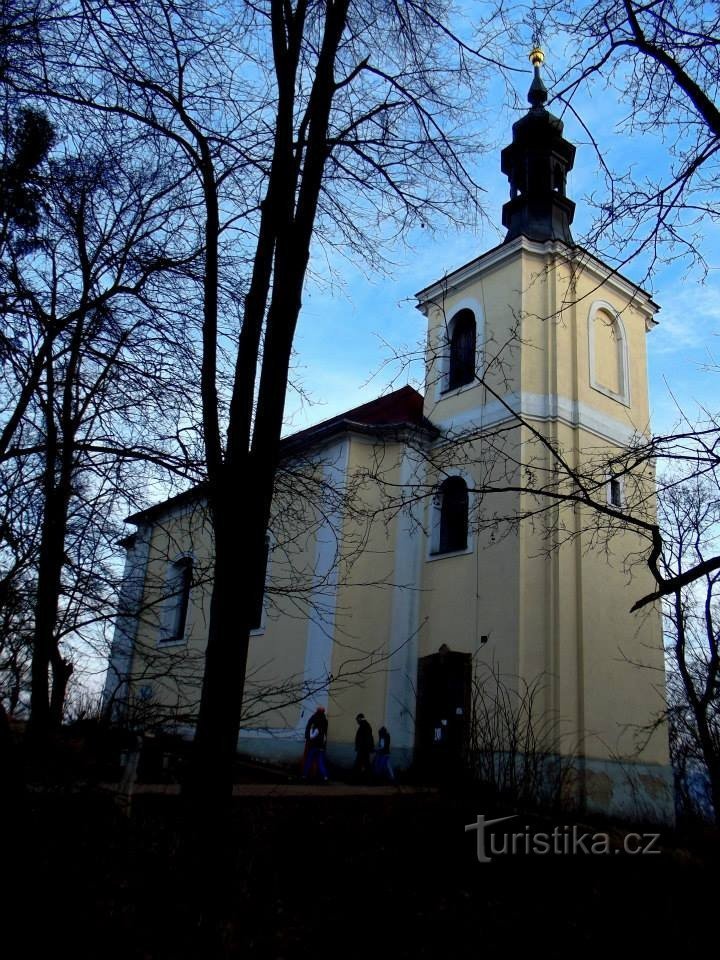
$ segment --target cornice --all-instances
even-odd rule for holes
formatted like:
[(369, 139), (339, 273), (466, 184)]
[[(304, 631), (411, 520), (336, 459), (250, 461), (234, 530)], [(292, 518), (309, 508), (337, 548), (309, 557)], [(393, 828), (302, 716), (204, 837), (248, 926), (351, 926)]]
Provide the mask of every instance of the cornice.
[(520, 253), (526, 253), (546, 259), (552, 256), (559, 256), (573, 269), (591, 274), (604, 286), (620, 294), (644, 313), (647, 331), (658, 323), (652, 318), (660, 308), (647, 292), (580, 246), (571, 247), (560, 241), (533, 242), (522, 236), (506, 244), (502, 244), (448, 274), (444, 277), (415, 294), (418, 299), (417, 308), (426, 315), (431, 304), (438, 299), (458, 292), (470, 283)]

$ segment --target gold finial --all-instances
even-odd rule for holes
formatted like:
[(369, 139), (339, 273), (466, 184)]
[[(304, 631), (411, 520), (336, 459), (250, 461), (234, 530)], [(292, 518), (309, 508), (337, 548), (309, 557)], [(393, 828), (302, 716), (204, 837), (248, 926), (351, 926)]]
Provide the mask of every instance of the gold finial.
[(529, 59), (534, 67), (539, 67), (544, 62), (545, 56), (543, 51), (538, 45), (534, 46), (529, 55)]

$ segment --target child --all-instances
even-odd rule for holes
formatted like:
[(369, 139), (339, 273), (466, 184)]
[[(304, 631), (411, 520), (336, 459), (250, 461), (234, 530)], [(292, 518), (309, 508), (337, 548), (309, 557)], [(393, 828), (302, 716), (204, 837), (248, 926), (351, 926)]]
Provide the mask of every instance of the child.
[(395, 782), (394, 774), (390, 762), (390, 735), (386, 727), (382, 726), (378, 731), (378, 743), (375, 755), (374, 766), (374, 774), (379, 779), (386, 779), (391, 782)]

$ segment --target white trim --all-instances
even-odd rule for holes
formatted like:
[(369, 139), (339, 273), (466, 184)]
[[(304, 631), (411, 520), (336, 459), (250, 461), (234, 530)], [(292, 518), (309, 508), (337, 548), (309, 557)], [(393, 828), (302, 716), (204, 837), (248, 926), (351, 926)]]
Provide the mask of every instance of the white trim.
[[(328, 512), (317, 532), (313, 585), (310, 598), (310, 610), (304, 671), (304, 683), (307, 690), (314, 690), (323, 684), (331, 672), (339, 575), (337, 560), (338, 536), (342, 536), (344, 513), (342, 498), (338, 497), (338, 505)], [(336, 455), (323, 465), (323, 482), (339, 491), (345, 485), (347, 474), (350, 442), (344, 437), (335, 447), (327, 450), (325, 455)], [(329, 692), (327, 687), (313, 695), (313, 706), (328, 706)], [(298, 726), (304, 728), (302, 709)], [(318, 609), (323, 610), (322, 616), (313, 612)]]
[(500, 264), (522, 249), (524, 238), (520, 237), (515, 240), (500, 246), (448, 274), (440, 280), (423, 289), (415, 294), (419, 301), (417, 308), (424, 312), (430, 304), (437, 305), (438, 298), (445, 298), (476, 279), (480, 274)]
[[(428, 563), (448, 559), (446, 558), (459, 557), (469, 555), (473, 553), (473, 548), (469, 543), (468, 547), (463, 550), (451, 551), (442, 553), (436, 552), (428, 552), (424, 561)], [(470, 533), (468, 530), (468, 543), (470, 540)]]
[[(588, 357), (590, 386), (597, 391), (610, 398), (627, 406), (631, 406), (630, 391), (628, 345), (626, 330), (620, 314), (608, 301), (598, 299), (592, 302), (588, 315)], [(617, 358), (619, 367), (618, 374), (620, 390), (615, 392), (597, 380), (596, 373), (595, 324), (597, 316), (601, 311), (608, 314), (612, 319), (616, 332), (616, 337), (619, 342), (619, 354)]]
[(472, 431), (479, 432), (520, 417), (540, 421), (558, 420), (574, 428), (584, 429), (609, 442), (626, 445), (640, 433), (630, 422), (625, 423), (606, 415), (587, 405), (562, 396), (524, 393), (511, 393), (504, 397), (505, 405), (496, 399), (480, 408), (476, 408), (436, 422), (443, 435), (456, 435)]
[[(317, 690), (329, 675), (332, 662), (339, 573), (336, 554), (337, 542), (336, 532), (341, 532), (344, 520), (343, 497), (338, 497), (338, 506), (327, 514), (316, 535), (313, 586), (309, 600), (309, 612), (303, 683), (307, 691)], [(323, 463), (323, 483), (334, 484), (337, 490), (346, 484), (350, 443), (346, 435), (323, 447), (323, 456), (329, 459)], [(292, 741), (303, 740), (307, 719), (305, 715), (307, 704), (302, 701), (296, 725), (281, 728), (241, 726), (239, 738)], [(312, 695), (311, 706), (328, 706), (329, 691), (327, 686)], [(313, 609), (322, 609), (321, 619), (317, 620)]]
[(164, 650), (187, 645), (187, 637), (185, 633), (182, 638), (180, 638), (169, 640), (158, 640), (156, 644), (157, 648)]
[[(161, 503), (156, 504), (148, 510), (162, 507), (166, 508), (153, 514), (149, 520), (128, 521), (138, 526), (146, 524), (156, 527), (163, 523), (173, 520), (181, 519), (199, 510), (208, 512), (209, 508), (207, 497), (199, 494), (197, 499), (187, 500), (179, 504), (168, 505)], [(209, 519), (207, 515), (203, 519), (205, 523)]]
[(417, 672), (419, 616), (421, 577), (421, 559), (425, 536), (421, 524), (422, 505), (413, 494), (424, 480), (425, 467), (422, 455), (406, 446), (401, 461), (399, 483), (404, 497), (407, 492), (409, 506), (407, 511), (401, 511), (397, 518), (394, 569), (394, 577), (389, 640), (389, 661), (384, 724), (389, 728), (393, 745), (398, 748), (413, 748), (415, 733), (415, 681)]
[(297, 741), (299, 738), (304, 740), (304, 732), (307, 721), (302, 719), (295, 727), (247, 727), (241, 726), (240, 731), (239, 739), (246, 737), (249, 739), (288, 740)]
[(102, 696), (103, 712), (112, 706), (112, 715), (115, 720), (124, 718), (128, 705), (129, 683), (135, 644), (139, 627), (140, 611), (145, 586), (150, 549), (151, 526), (139, 524), (133, 545), (127, 550), (118, 606), (118, 613), (114, 629), (110, 656)]

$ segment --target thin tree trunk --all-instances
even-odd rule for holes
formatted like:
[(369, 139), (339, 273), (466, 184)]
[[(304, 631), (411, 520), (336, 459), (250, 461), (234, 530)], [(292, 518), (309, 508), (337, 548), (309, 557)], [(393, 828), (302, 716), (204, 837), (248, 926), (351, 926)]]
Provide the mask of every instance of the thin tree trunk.
[(64, 659), (54, 644), (51, 653), (52, 679), (50, 701), (50, 729), (55, 730), (61, 727), (68, 684), (74, 669), (72, 662)]
[[(43, 520), (39, 553), (31, 677), (31, 712), (28, 733), (32, 742), (38, 746), (46, 744), (61, 724), (64, 698), (70, 673), (57, 650), (57, 619), (64, 563), (69, 503), (71, 499), (74, 456), (73, 392), (83, 333), (83, 324), (79, 321), (73, 335), (63, 387), (59, 431), (55, 419), (56, 388), (52, 353), (47, 358), (47, 394), (45, 407), (46, 441)], [(54, 668), (53, 696), (51, 701), (49, 686), (49, 672), (52, 664)]]

